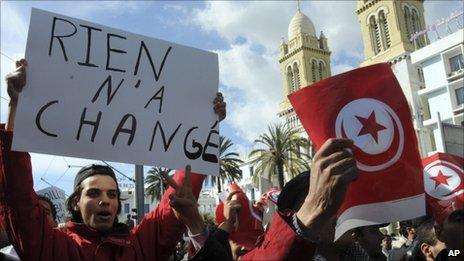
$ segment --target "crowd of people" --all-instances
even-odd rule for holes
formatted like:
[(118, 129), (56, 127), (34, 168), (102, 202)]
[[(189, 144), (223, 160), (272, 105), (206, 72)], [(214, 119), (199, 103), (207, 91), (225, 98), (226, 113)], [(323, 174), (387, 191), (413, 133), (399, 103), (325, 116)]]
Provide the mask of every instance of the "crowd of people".
[[(109, 166), (91, 165), (80, 169), (74, 180), (74, 191), (66, 202), (70, 217), (64, 226), (57, 227), (53, 204), (37, 196), (33, 189), (31, 160), (28, 153), (12, 151), (11, 147), (18, 96), (25, 84), (27, 63), (24, 59), (16, 63), (17, 69), (6, 77), (10, 102), (7, 122), (0, 131), (0, 222), (2, 229), (2, 247), (10, 245), (18, 255), (11, 257), (2, 249), (2, 259), (11, 260), (72, 260), (182, 260), (186, 259), (201, 260), (445, 260), (462, 259), (464, 252), (464, 210), (455, 210), (441, 225), (428, 216), (400, 222), (400, 235), (382, 235), (380, 228), (389, 224), (359, 227), (349, 231), (334, 242), (336, 215), (344, 199), (348, 185), (359, 177), (354, 156), (351, 152), (353, 141), (346, 139), (328, 139), (313, 157), (310, 171), (302, 173), (290, 181), (283, 187), (277, 202), (277, 210), (263, 234), (257, 236), (253, 247), (245, 247), (229, 239), (237, 229), (237, 221), (241, 208), (240, 203), (235, 199), (237, 191), (230, 193), (224, 203), (223, 215), (224, 221), (213, 226), (206, 225), (198, 209), (197, 200), (205, 176), (191, 172), (190, 165), (170, 176), (164, 175), (169, 186), (156, 209), (148, 213), (140, 223), (132, 227), (118, 221), (117, 216), (121, 210), (120, 190), (115, 174)], [(222, 94), (218, 93), (213, 103), (213, 108), (221, 121), (226, 115), (226, 106)], [(449, 250), (460, 250), (461, 256), (449, 256)], [(398, 236), (405, 242), (399, 246), (393, 246), (392, 241), (398, 242)]]

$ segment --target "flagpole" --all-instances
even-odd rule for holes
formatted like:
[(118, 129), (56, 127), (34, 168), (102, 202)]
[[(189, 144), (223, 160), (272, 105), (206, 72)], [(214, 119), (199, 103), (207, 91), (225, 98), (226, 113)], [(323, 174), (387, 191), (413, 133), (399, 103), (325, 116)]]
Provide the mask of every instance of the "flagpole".
[(136, 195), (135, 200), (137, 211), (137, 224), (141, 224), (140, 223), (143, 218), (144, 214), (144, 182), (143, 169), (143, 165), (135, 165), (135, 185)]

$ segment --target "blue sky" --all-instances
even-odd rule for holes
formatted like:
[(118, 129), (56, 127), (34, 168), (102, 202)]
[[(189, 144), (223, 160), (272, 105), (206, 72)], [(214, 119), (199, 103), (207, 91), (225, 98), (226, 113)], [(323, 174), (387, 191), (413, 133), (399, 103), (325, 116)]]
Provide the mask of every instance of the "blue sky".
[[(127, 1), (123, 2), (81, 1), (1, 1), (1, 52), (15, 59), (23, 57), (25, 51), (27, 31), (31, 6), (128, 31), (218, 53), (220, 70), (220, 89), (225, 95), (228, 108), (228, 117), (221, 125), (221, 134), (233, 140), (236, 145), (236, 150), (245, 155), (252, 149), (252, 141), (265, 131), (269, 123), (276, 122), (278, 105), (282, 98), (278, 58), (278, 47), (282, 38), (287, 38), (288, 25), (296, 10), (296, 2), (290, 1), (253, 2), (241, 1), (228, 2), (224, 1), (203, 2), (191, 1), (184, 2), (180, 1), (161, 2), (149, 1)], [(356, 1), (303, 1), (300, 8), (313, 22), (317, 32), (323, 31), (328, 39), (329, 47), (332, 51), (331, 62), (332, 73), (337, 74), (358, 67), (363, 58), (363, 48), (360, 28), (355, 13)], [(73, 179), (78, 167), (68, 167), (68, 165), (83, 166), (93, 161), (66, 157), (37, 154), (32, 154), (35, 190), (47, 187), (48, 182), (64, 189), (70, 195)], [(430, 24), (458, 9), (462, 9), (462, 1), (429, 1), (424, 1), (426, 23)], [(8, 97), (3, 79), (1, 85), (1, 121), (5, 122)], [(1, 77), (13, 69), (15, 63), (1, 55)], [(132, 176), (134, 166), (117, 163), (110, 163), (115, 167), (127, 175)]]

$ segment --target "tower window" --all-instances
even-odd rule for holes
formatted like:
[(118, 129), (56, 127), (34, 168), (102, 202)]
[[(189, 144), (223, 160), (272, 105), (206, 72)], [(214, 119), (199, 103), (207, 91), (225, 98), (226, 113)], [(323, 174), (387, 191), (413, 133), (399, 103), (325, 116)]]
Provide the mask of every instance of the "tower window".
[(325, 69), (324, 64), (321, 60), (319, 63), (319, 79), (321, 80), (325, 78)]
[(297, 90), (300, 86), (300, 82), (299, 71), (297, 63), (294, 63), (293, 68), (294, 85), (293, 86), (292, 92)]
[(404, 9), (404, 16), (406, 31), (406, 37), (408, 40), (409, 42), (412, 33), (413, 33), (412, 21), (411, 17), (411, 13), (409, 9), (409, 7), (405, 6)]
[(314, 59), (311, 64), (312, 64), (311, 68), (312, 72), (312, 76), (313, 82), (314, 83), (318, 81), (316, 73), (317, 69), (317, 63)]
[(370, 34), (371, 38), (371, 45), (375, 54), (377, 54), (380, 52), (381, 48), (381, 44), (379, 27), (374, 16), (372, 16), (369, 21)]
[(288, 89), (289, 93), (292, 93), (294, 89), (294, 79), (292, 69), (290, 65), (287, 69), (287, 81)]
[[(415, 9), (412, 9), (412, 14), (411, 21), (412, 19), (411, 25), (412, 23), (413, 32), (411, 33), (416, 33), (420, 31), (421, 30), (420, 21), (418, 13)], [(418, 47), (420, 48), (424, 46), (425, 46), (424, 38), (423, 37), (419, 37), (417, 40)]]
[(383, 49), (386, 50), (391, 46), (391, 43), (389, 31), (387, 19), (386, 19), (384, 11), (380, 11), (379, 15), (379, 19), (381, 34)]

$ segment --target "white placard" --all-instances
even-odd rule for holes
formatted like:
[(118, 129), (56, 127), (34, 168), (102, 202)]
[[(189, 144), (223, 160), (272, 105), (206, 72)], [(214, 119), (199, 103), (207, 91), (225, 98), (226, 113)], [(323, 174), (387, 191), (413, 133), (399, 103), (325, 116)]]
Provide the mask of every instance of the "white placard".
[(32, 9), (26, 52), (27, 67), (27, 84), (19, 98), (13, 143), (13, 150), (35, 152), (138, 164), (162, 166), (174, 169), (182, 169), (188, 164), (192, 165), (192, 170), (203, 174), (218, 175), (218, 164), (217, 159), (219, 138), (217, 117), (213, 109), (213, 101), (218, 89), (218, 61), (217, 54), (123, 31), (81, 20), (37, 9)]
[(64, 190), (61, 189), (54, 186), (50, 186), (50, 187), (40, 190), (36, 192), (38, 195), (42, 195), (46, 197), (52, 201), (56, 210), (56, 220), (57, 224), (66, 222), (66, 218), (68, 217), (68, 212), (66, 206), (66, 196)]

